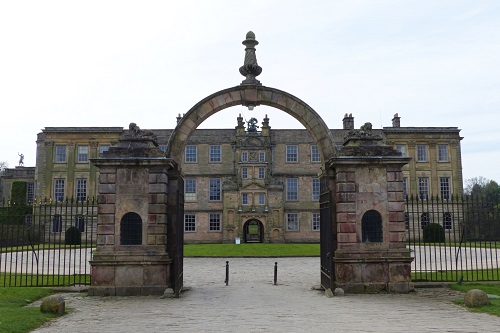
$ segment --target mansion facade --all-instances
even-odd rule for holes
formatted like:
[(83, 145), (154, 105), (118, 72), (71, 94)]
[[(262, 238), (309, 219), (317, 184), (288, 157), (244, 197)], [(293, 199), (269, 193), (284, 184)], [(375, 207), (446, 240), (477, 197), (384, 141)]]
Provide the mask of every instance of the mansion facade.
[[(184, 179), (184, 235), (186, 243), (211, 243), (234, 242), (237, 237), (243, 242), (320, 242), (320, 218), (319, 205), (321, 168), (322, 164), (320, 152), (309, 132), (305, 129), (271, 129), (269, 117), (264, 118), (258, 127), (254, 118), (246, 123), (238, 116), (235, 129), (196, 129), (186, 143), (181, 168)], [(46, 127), (38, 134), (36, 165), (32, 180), (33, 195), (38, 198), (51, 198), (57, 201), (73, 198), (80, 201), (97, 195), (99, 171), (90, 161), (117, 143), (124, 130), (122, 127)], [(423, 197), (437, 196), (447, 200), (452, 194), (462, 194), (463, 188), (460, 143), (460, 130), (456, 127), (400, 127), (400, 117), (396, 114), (392, 121), (392, 126), (373, 130), (374, 134), (382, 137), (385, 144), (395, 147), (403, 156), (412, 157), (411, 161), (403, 169), (403, 190), (405, 194)], [(354, 127), (354, 117), (346, 114), (343, 120), (343, 128), (330, 130), (339, 151), (343, 148), (344, 138)], [(164, 151), (173, 129), (157, 129), (152, 131), (157, 137), (159, 148)], [(6, 185), (2, 184), (4, 189), (2, 196), (6, 196)]]

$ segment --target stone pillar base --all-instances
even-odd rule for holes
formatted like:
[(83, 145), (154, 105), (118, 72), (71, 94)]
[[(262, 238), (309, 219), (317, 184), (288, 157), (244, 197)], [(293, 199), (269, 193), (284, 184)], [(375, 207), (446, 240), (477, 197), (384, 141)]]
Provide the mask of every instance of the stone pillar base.
[(408, 293), (414, 289), (411, 279), (411, 263), (413, 259), (408, 249), (400, 249), (396, 250), (381, 250), (363, 251), (337, 250), (333, 259), (335, 267), (335, 286), (343, 288), (345, 292), (358, 293), (392, 292), (399, 293)]
[(170, 265), (172, 261), (167, 255), (160, 255), (156, 256), (148, 255), (137, 255), (124, 257), (113, 255), (101, 255), (95, 254), (94, 259), (90, 263), (92, 267), (91, 277), (92, 281), (88, 294), (92, 296), (128, 296), (151, 295), (163, 295), (165, 290), (171, 287), (169, 282), (170, 272)]

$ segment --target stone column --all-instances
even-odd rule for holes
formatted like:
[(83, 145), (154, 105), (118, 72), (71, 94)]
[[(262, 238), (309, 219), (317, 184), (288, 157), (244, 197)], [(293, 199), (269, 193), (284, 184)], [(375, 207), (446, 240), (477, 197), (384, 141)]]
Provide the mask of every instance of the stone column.
[(398, 156), (399, 152), (382, 143), (382, 138), (372, 135), (370, 130), (352, 131), (339, 154), (329, 161), (329, 167), (335, 170), (336, 186), (337, 245), (333, 260), (335, 267), (335, 285), (349, 292), (372, 292), (385, 291), (405, 293), (413, 289), (411, 281), (411, 258), (409, 249), (406, 248), (406, 237), (404, 215), (403, 176), (401, 168), (411, 159)]
[(174, 161), (166, 158), (159, 148), (155, 137), (148, 131), (142, 131), (133, 123), (120, 139), (117, 145), (112, 147), (100, 157), (90, 160), (99, 168), (98, 201), (97, 246), (90, 263), (92, 267), (92, 284), (88, 295), (162, 295), (166, 288), (170, 288), (170, 265), (172, 261), (167, 250), (167, 210), (169, 171), (177, 168)]

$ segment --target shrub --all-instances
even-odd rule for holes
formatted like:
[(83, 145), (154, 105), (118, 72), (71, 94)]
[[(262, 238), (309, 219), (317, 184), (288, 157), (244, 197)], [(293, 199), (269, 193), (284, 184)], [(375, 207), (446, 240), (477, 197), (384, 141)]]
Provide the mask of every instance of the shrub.
[(444, 228), (440, 224), (434, 223), (430, 223), (425, 226), (423, 230), (423, 238), (424, 242), (445, 242), (445, 232)]
[(68, 245), (80, 245), (81, 243), (81, 234), (77, 227), (73, 226), (69, 228), (68, 228), (65, 233), (65, 244)]
[(29, 245), (38, 244), (40, 240), (40, 236), (39, 231), (35, 228), (22, 225), (4, 224), (0, 224), (0, 244), (2, 247), (7, 246), (14, 246)]

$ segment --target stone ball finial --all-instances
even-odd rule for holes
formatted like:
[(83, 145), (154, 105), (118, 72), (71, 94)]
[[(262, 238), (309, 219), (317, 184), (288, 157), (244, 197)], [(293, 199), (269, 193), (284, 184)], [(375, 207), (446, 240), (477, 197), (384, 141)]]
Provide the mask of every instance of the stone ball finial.
[(251, 31), (250, 31), (246, 34), (246, 39), (249, 40), (247, 39), (255, 40), (255, 34)]

